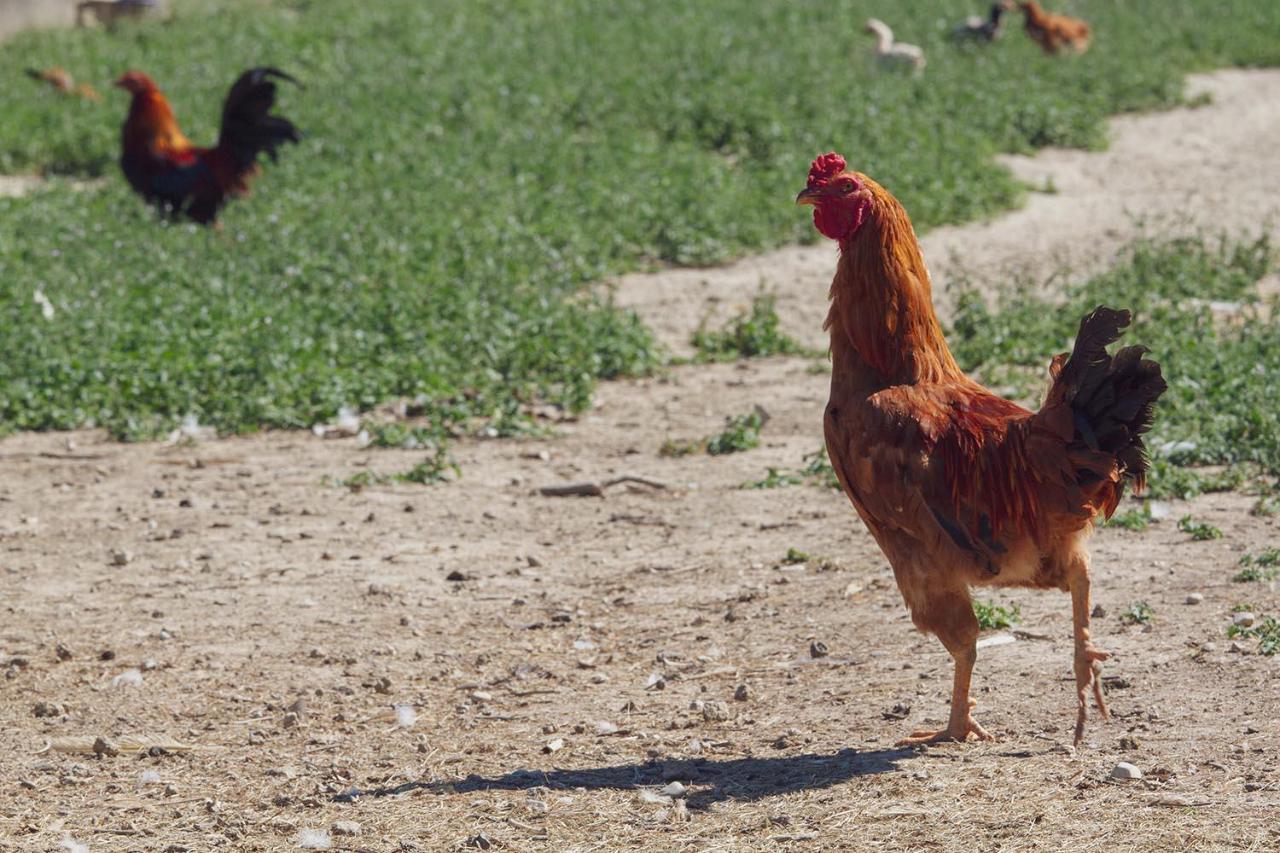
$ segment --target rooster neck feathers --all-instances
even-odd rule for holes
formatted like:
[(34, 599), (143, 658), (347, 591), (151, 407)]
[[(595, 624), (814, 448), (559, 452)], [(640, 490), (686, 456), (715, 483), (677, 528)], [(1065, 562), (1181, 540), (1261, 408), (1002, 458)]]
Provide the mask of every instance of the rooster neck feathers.
[(884, 386), (945, 381), (968, 381), (956, 363), (947, 346), (932, 303), (931, 283), (909, 219), (901, 205), (881, 186), (858, 172), (854, 176), (869, 191), (871, 200), (864, 222), (840, 242), (841, 258), (830, 292), (831, 306), (826, 325), (831, 332), (833, 353), (850, 346)]
[(181, 131), (173, 111), (165, 96), (156, 88), (133, 93), (130, 110), (123, 129), (123, 144), (126, 149), (144, 146), (154, 155), (184, 152), (194, 147)]

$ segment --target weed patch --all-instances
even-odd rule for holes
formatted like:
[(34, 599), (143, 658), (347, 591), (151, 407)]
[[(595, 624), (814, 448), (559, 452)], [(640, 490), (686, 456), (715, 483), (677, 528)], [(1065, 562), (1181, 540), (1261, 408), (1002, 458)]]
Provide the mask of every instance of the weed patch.
[(1010, 628), (1021, 621), (1020, 609), (1018, 605), (1014, 604), (1007, 607), (989, 602), (974, 600), (973, 609), (981, 630), (993, 630)]
[(1177, 529), (1189, 535), (1193, 541), (1208, 541), (1222, 538), (1222, 531), (1215, 526), (1204, 522), (1197, 522), (1190, 515), (1181, 517), (1177, 524)]
[(1146, 601), (1135, 601), (1121, 614), (1120, 618), (1122, 623), (1135, 625), (1140, 624), (1144, 625), (1150, 623), (1154, 617), (1154, 610)]
[(710, 331), (700, 328), (693, 336), (692, 343), (699, 350), (698, 361), (729, 361), (741, 358), (761, 357), (777, 355), (813, 355), (781, 331), (775, 305), (775, 297), (763, 293), (754, 299), (749, 313), (741, 314), (720, 331)]

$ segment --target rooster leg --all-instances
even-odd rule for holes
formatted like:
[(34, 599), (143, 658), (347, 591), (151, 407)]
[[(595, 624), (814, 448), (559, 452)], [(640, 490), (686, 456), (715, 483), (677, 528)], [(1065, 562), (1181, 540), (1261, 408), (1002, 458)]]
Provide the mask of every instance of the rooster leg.
[(973, 717), (971, 711), (976, 704), (969, 696), (971, 678), (976, 660), (976, 644), (979, 628), (968, 594), (948, 596), (945, 602), (933, 602), (928, 615), (940, 617), (941, 624), (929, 624), (928, 629), (934, 631), (952, 656), (955, 663), (953, 688), (948, 727), (937, 731), (917, 731), (897, 743), (898, 747), (948, 741), (964, 742), (970, 739), (989, 740), (995, 739), (981, 727)]
[(1100, 715), (1104, 720), (1109, 717), (1101, 685), (1101, 661), (1108, 659), (1111, 653), (1094, 647), (1090, 639), (1089, 625), (1090, 617), (1090, 582), (1088, 564), (1079, 565), (1072, 578), (1070, 586), (1072, 596), (1075, 646), (1074, 663), (1078, 699), (1077, 718), (1073, 743), (1077, 746), (1082, 741), (1087, 713), (1088, 692), (1091, 687)]

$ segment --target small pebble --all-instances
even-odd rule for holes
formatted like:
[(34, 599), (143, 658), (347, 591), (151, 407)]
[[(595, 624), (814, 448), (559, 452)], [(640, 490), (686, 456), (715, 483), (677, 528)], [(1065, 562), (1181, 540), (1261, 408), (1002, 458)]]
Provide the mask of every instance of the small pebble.
[(751, 696), (750, 689), (746, 683), (737, 685), (734, 694), (734, 701), (745, 702), (750, 700)]
[(1202, 603), (1204, 599), (1204, 594), (1197, 592), (1195, 592), (1188, 595), (1185, 600), (1185, 604), (1190, 605), (1198, 605)]
[(119, 750), (113, 742), (106, 738), (102, 737), (97, 737), (92, 746), (92, 751), (97, 755), (110, 757), (119, 756)]
[(331, 834), (339, 836), (358, 836), (362, 835), (362, 827), (358, 822), (347, 820), (341, 820), (333, 823), (330, 828)]
[(662, 788), (660, 792), (667, 797), (676, 798), (683, 797), (687, 792), (686, 786), (678, 781), (673, 781)]
[(1242, 627), (1250, 627), (1256, 622), (1256, 616), (1251, 612), (1245, 611), (1234, 614), (1233, 624)]
[(1115, 765), (1111, 772), (1111, 778), (1119, 780), (1137, 780), (1143, 778), (1143, 772), (1136, 766), (1127, 762), (1120, 762)]
[(730, 714), (728, 706), (724, 702), (717, 700), (712, 700), (704, 703), (701, 710), (705, 720), (713, 722), (722, 721), (726, 721), (730, 719)]

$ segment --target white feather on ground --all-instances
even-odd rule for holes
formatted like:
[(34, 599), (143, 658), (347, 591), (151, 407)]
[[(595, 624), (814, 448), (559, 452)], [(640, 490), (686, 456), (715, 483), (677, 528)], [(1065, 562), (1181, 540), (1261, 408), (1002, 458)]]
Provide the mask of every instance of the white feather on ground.
[(922, 73), (926, 64), (926, 60), (923, 49), (915, 45), (895, 41), (892, 31), (886, 24), (878, 19), (872, 18), (866, 22), (866, 31), (877, 36), (875, 49), (879, 63), (885, 67), (911, 70), (916, 76)]
[(327, 830), (314, 828), (304, 828), (299, 831), (298, 844), (302, 849), (327, 850), (332, 848), (332, 840)]
[(139, 670), (135, 668), (131, 668), (122, 672), (111, 680), (112, 687), (130, 687), (143, 685), (144, 681), (143, 676)]
[(60, 842), (59, 847), (66, 853), (90, 853), (90, 849), (87, 844), (78, 841), (68, 834)]

